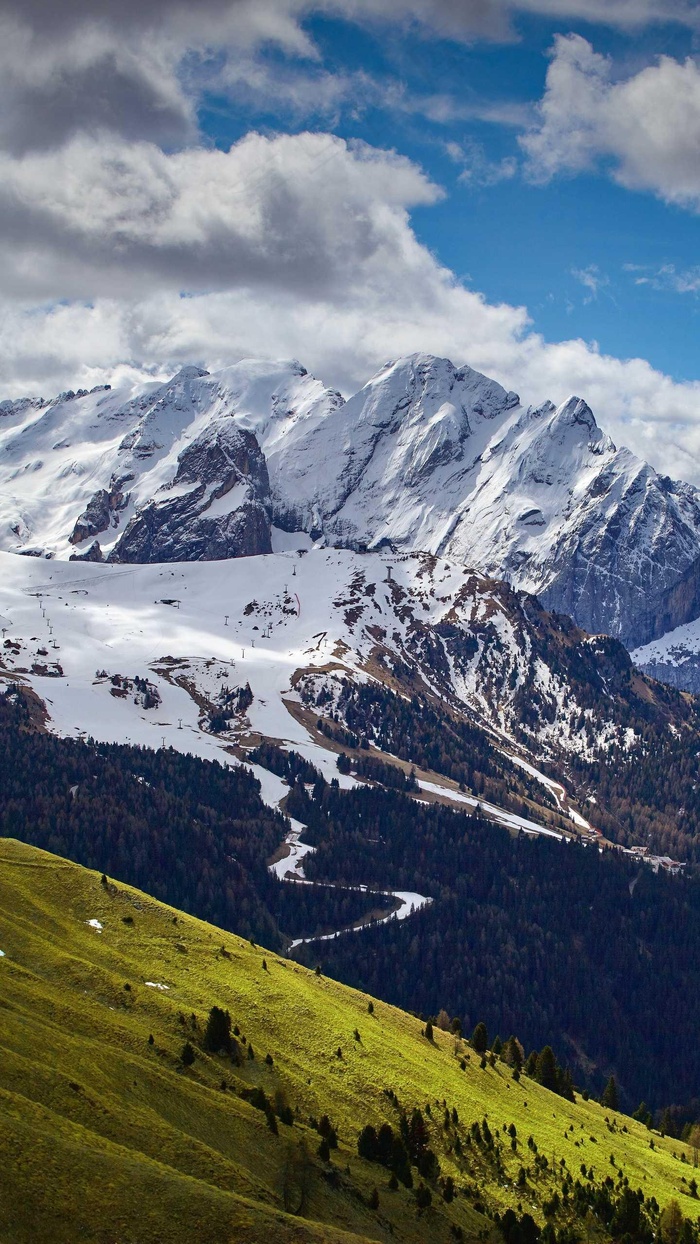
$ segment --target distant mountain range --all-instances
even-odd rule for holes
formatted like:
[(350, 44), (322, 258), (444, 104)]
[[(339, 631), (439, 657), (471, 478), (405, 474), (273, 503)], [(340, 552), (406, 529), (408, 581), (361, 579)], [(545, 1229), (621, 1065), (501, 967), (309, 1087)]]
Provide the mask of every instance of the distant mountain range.
[(297, 362), (245, 361), (213, 374), (188, 366), (167, 383), (64, 393), (52, 401), (29, 399), (0, 403), (0, 547), (16, 553), (127, 563), (213, 560), (267, 553), (305, 541), (355, 549), (434, 553), (538, 595), (547, 608), (571, 615), (585, 631), (615, 635), (633, 650), (700, 616), (700, 491), (686, 483), (673, 481), (609, 440), (584, 401), (574, 396), (560, 406), (522, 407), (517, 395), (470, 368), (425, 354), (390, 362), (349, 400), (326, 388)]

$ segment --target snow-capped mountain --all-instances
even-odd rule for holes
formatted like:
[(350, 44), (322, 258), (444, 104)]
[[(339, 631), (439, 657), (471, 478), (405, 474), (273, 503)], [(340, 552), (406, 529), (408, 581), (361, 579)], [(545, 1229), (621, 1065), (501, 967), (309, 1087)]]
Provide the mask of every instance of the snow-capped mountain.
[[(666, 599), (700, 556), (700, 492), (666, 478), (625, 449), (618, 450), (598, 426), (586, 402), (574, 397), (558, 407), (523, 408), (516, 395), (468, 367), (457, 368), (444, 359), (419, 354), (387, 365), (348, 401), (309, 375), (298, 363), (243, 362), (211, 375), (190, 366), (164, 385), (63, 395), (51, 402), (24, 401), (0, 404), (0, 546), (10, 551), (126, 563), (211, 560), (255, 554), (317, 542), (360, 550), (389, 548), (438, 554), (538, 595), (546, 606), (569, 614), (587, 631), (611, 633), (633, 646), (657, 636), (667, 614)], [(696, 599), (691, 591), (675, 600), (675, 623), (697, 616)]]

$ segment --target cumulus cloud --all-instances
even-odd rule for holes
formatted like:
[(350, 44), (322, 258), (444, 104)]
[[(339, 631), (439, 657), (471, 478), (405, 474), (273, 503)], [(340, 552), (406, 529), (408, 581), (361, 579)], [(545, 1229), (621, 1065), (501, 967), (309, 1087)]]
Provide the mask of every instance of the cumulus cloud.
[(166, 21), (191, 34), (203, 30), (209, 35), (221, 32), (222, 24), (236, 22), (236, 37), (270, 37), (292, 43), (299, 41), (299, 21), (311, 12), (323, 11), (358, 21), (379, 20), (416, 22), (435, 33), (459, 36), (502, 30), (513, 15), (527, 13), (559, 18), (577, 18), (623, 27), (638, 27), (652, 22), (669, 21), (691, 26), (697, 25), (697, 0), (198, 0), (196, 7), (184, 0), (150, 0), (147, 5), (137, 0), (65, 0), (58, 6), (51, 0), (3, 0), (3, 10), (20, 16), (39, 29), (53, 32), (94, 22), (107, 23), (122, 30), (129, 28), (159, 30)]
[(5, 292), (42, 299), (137, 294), (154, 287), (193, 291), (258, 286), (290, 291), (301, 299), (319, 291), (332, 298), (398, 279), (401, 269), (420, 267), (421, 251), (407, 225), (407, 208), (435, 202), (441, 193), (417, 166), (404, 157), (325, 134), (306, 133), (268, 138), (252, 132), (226, 152), (194, 148), (168, 155), (154, 144), (77, 138), (55, 153), (0, 159), (0, 230)]
[[(248, 138), (230, 153), (195, 153), (198, 161), (172, 164), (153, 148), (129, 168), (125, 193), (115, 199), (103, 169), (80, 188), (88, 160), (72, 178), (61, 177), (62, 194), (53, 208), (56, 233), (25, 267), (35, 266), (37, 283), (49, 268), (59, 289), (71, 275), (60, 268), (60, 246), (82, 240), (85, 289), (92, 281), (93, 297), (36, 306), (6, 293), (0, 303), (0, 391), (5, 395), (54, 391), (132, 376), (165, 376), (187, 361), (213, 369), (245, 356), (295, 356), (329, 384), (351, 392), (390, 357), (425, 350), (473, 365), (519, 391), (526, 402), (562, 401), (573, 391), (587, 397), (604, 428), (664, 469), (700, 483), (699, 385), (674, 383), (642, 360), (616, 361), (580, 339), (551, 345), (532, 331), (524, 308), (491, 304), (456, 280), (414, 236), (408, 210), (411, 204), (433, 202), (438, 192), (415, 165), (390, 153), (351, 147), (324, 134), (281, 139)], [(209, 288), (185, 296), (158, 275), (162, 252), (186, 275), (189, 250), (208, 265)], [(24, 220), (47, 188), (45, 161), (34, 161), (21, 182)], [(258, 161), (258, 181), (241, 173), (253, 155)], [(228, 266), (218, 289), (213, 279), (217, 264)], [(116, 280), (121, 256), (126, 290)], [(140, 266), (151, 276), (141, 283)]]
[[(17, 153), (58, 145), (79, 131), (108, 129), (128, 137), (150, 139), (174, 147), (192, 141), (198, 101), (207, 86), (255, 91), (261, 84), (257, 49), (272, 43), (294, 58), (321, 59), (303, 23), (311, 13), (322, 12), (364, 24), (416, 27), (426, 34), (464, 40), (478, 37), (512, 39), (521, 13), (571, 20), (578, 18), (630, 29), (663, 19), (698, 26), (697, 0), (198, 0), (197, 5), (180, 0), (68, 0), (3, 0), (0, 10), (0, 144)], [(287, 76), (286, 95), (300, 103), (305, 93), (313, 116), (317, 111), (319, 98), (345, 97), (348, 80), (341, 75)], [(432, 104), (437, 111), (451, 105), (437, 96)], [(283, 84), (273, 84), (279, 96)]]
[(628, 78), (616, 79), (612, 60), (595, 52), (589, 42), (577, 34), (555, 37), (537, 125), (520, 139), (528, 157), (531, 176), (544, 182), (559, 173), (573, 174), (605, 164), (617, 182), (631, 189), (651, 191), (663, 200), (700, 211), (700, 67), (691, 57), (682, 62), (666, 56)]
[(200, 94), (230, 56), (253, 67), (252, 55), (260, 46), (274, 43), (290, 55), (315, 58), (316, 52), (298, 20), (303, 6), (295, 0), (202, 0), (195, 5), (175, 0), (150, 0), (146, 4), (130, 0), (66, 0), (61, 5), (42, 0), (4, 0), (0, 9), (0, 145), (16, 153), (57, 146), (77, 132), (95, 133), (107, 129), (130, 138), (148, 138), (172, 147), (187, 143), (196, 136), (196, 109)]
[[(562, 400), (573, 390), (586, 396), (612, 434), (681, 476), (698, 476), (700, 386), (675, 384), (641, 360), (615, 361), (581, 340), (551, 346), (531, 330), (524, 308), (491, 304), (456, 280), (414, 236), (409, 212), (436, 202), (441, 192), (415, 164), (399, 155), (317, 133), (273, 137), (251, 134), (225, 152), (196, 144), (196, 105), (203, 82), (255, 85), (256, 48), (271, 42), (312, 67), (327, 110), (350, 96), (360, 80), (327, 75), (302, 25), (311, 0), (204, 0), (195, 6), (170, 0), (64, 0), (4, 0), (0, 20), (0, 308), (2, 394), (50, 392), (125, 377), (164, 376), (188, 360), (213, 368), (247, 355), (297, 356), (327, 382), (349, 392), (391, 356), (422, 349), (466, 361), (521, 391), (525, 401)], [(669, 15), (659, 0), (418, 0), (321, 0), (312, 7), (360, 21), (405, 21), (441, 35), (509, 37), (514, 15), (526, 11), (558, 16), (594, 16), (627, 27)], [(591, 97), (619, 89), (609, 68), (581, 39), (580, 60), (568, 69), (589, 129), (577, 148), (576, 126), (562, 127), (561, 149), (574, 153), (546, 169), (537, 148), (538, 131), (528, 136), (530, 161), (544, 175), (585, 165), (584, 142), (602, 132)], [(303, 111), (315, 105), (305, 84), (292, 76), (278, 88)], [(692, 24), (694, 7), (673, 1), (674, 15)], [(487, 175), (473, 150), (466, 163), (473, 179)], [(434, 97), (435, 119), (451, 103)], [(620, 173), (634, 165), (618, 156)], [(420, 106), (404, 95), (403, 107)]]

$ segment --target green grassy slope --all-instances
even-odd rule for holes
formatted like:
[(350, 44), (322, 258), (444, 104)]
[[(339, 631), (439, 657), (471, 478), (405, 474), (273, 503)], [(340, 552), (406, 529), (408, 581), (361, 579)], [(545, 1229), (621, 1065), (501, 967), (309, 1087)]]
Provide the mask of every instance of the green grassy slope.
[[(434, 1045), (425, 1039), (420, 1021), (377, 1001), (369, 1014), (367, 997), (168, 907), (125, 885), (101, 883), (100, 875), (12, 840), (0, 839), (0, 1096), (0, 1239), (15, 1244), (84, 1240), (108, 1244), (211, 1242), (395, 1240), (453, 1242), (461, 1227), (464, 1238), (501, 1239), (492, 1221), (478, 1210), (521, 1206), (543, 1223), (542, 1205), (557, 1187), (550, 1166), (563, 1158), (576, 1177), (583, 1161), (598, 1181), (623, 1169), (632, 1187), (664, 1204), (675, 1195), (693, 1220), (699, 1205), (688, 1193), (693, 1153), (678, 1142), (653, 1137), (644, 1126), (588, 1102), (568, 1103), (524, 1077), (517, 1084), (504, 1064), (482, 1070), (474, 1053), (461, 1068), (468, 1047), (436, 1029)], [(389, 1088), (407, 1111), (430, 1104), (430, 1143), (439, 1158), (442, 1177), (453, 1176), (459, 1195), (446, 1205), (436, 1182), (430, 1209), (418, 1211), (414, 1195), (402, 1186), (391, 1191), (388, 1170), (357, 1157), (357, 1136), (365, 1123), (399, 1125)], [(200, 1046), (207, 1014), (214, 1003), (228, 1009), (256, 1056), (235, 1067), (227, 1057), (206, 1055)], [(258, 1084), (272, 1097), (281, 1088), (295, 1111), (294, 1126), (279, 1123), (277, 1136), (240, 1092)], [(340, 1137), (330, 1165), (317, 1156), (320, 1137), (307, 1120), (328, 1113)], [(470, 1124), (486, 1117), (501, 1146), (500, 1161), (466, 1142)], [(188, 1038), (198, 1051), (193, 1067), (183, 1068), (179, 1055)], [(534, 1168), (529, 1135), (549, 1161), (548, 1171)], [(445, 1104), (458, 1112), (459, 1124), (444, 1128)], [(502, 1126), (513, 1123), (518, 1131), (515, 1152)], [(531, 1170), (524, 1188), (514, 1184), (521, 1165)], [(379, 1190), (379, 1208), (369, 1205), (374, 1186)], [(457, 1135), (464, 1141), (462, 1158), (454, 1152)], [(557, 1226), (572, 1219), (562, 1210)]]

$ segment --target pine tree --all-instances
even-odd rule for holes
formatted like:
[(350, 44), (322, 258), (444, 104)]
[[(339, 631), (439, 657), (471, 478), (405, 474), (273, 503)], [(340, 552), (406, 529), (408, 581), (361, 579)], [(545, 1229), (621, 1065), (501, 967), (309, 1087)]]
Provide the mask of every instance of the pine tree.
[(611, 1074), (601, 1097), (601, 1105), (615, 1111), (619, 1110), (619, 1102), (617, 1086), (614, 1076)]
[(649, 1128), (652, 1126), (653, 1121), (653, 1117), (645, 1101), (642, 1101), (636, 1111), (633, 1113), (632, 1118), (642, 1123)]
[(660, 1218), (660, 1233), (663, 1244), (678, 1244), (684, 1222), (684, 1217), (677, 1199), (671, 1199), (663, 1211)]
[(182, 1048), (181, 1059), (183, 1066), (189, 1067), (195, 1062), (195, 1051), (191, 1043), (187, 1041)]
[(203, 1039), (204, 1048), (213, 1053), (217, 1053), (222, 1050), (231, 1053), (231, 1019), (230, 1014), (217, 1006), (213, 1006), (210, 1011)]
[(475, 1052), (483, 1055), (486, 1051), (488, 1047), (488, 1036), (486, 1027), (483, 1022), (478, 1022), (474, 1029), (471, 1040), (471, 1044)]
[(378, 1138), (375, 1128), (371, 1125), (366, 1125), (362, 1130), (358, 1138), (358, 1152), (359, 1156), (369, 1161), (373, 1162), (377, 1160), (378, 1148)]
[(416, 1202), (419, 1209), (424, 1209), (429, 1208), (432, 1202), (432, 1195), (429, 1188), (422, 1183), (420, 1183), (416, 1191)]
[(551, 1047), (546, 1045), (537, 1057), (535, 1068), (535, 1078), (538, 1083), (544, 1087), (556, 1092), (558, 1088), (558, 1071), (555, 1057)]
[(575, 1097), (573, 1081), (570, 1071), (567, 1066), (563, 1071), (560, 1068), (558, 1078), (558, 1092), (560, 1096), (572, 1102), (576, 1101)]

